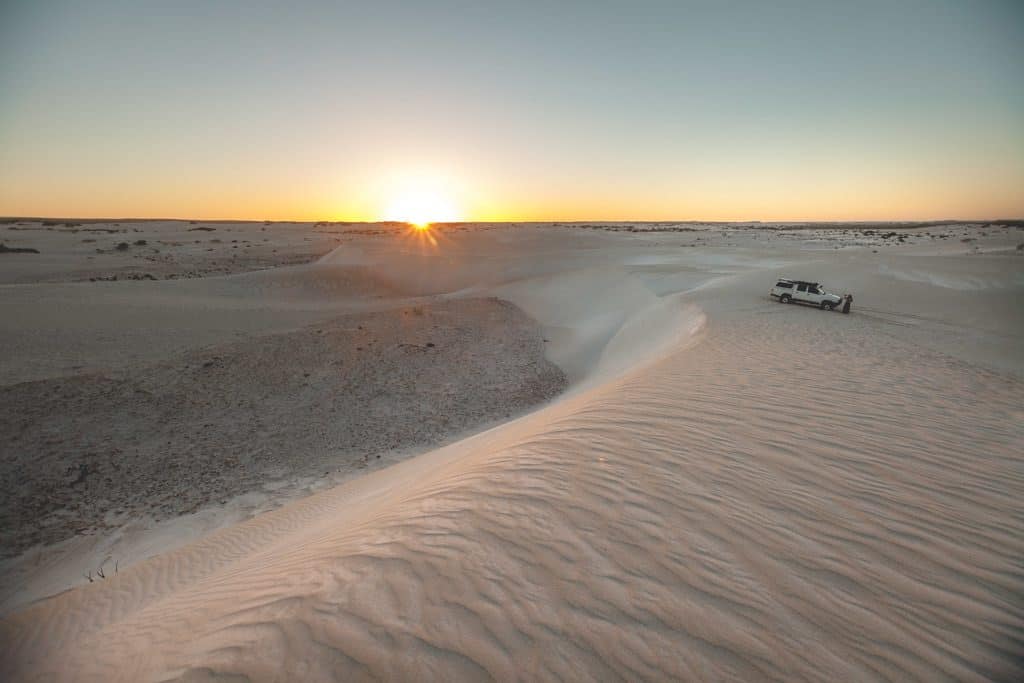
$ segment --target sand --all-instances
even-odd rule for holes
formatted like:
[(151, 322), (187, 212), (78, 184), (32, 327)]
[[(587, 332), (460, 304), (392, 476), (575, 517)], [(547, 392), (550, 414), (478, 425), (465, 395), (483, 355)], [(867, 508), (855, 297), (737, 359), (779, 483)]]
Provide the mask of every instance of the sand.
[(29, 220), (8, 219), (0, 221), (0, 242), (11, 248), (37, 249), (38, 255), (31, 259), (5, 259), (0, 282), (14, 283), (172, 279), (231, 274), (272, 267), (310, 262), (330, 251), (339, 241), (323, 226), (317, 227), (306, 224), (269, 222), (231, 223), (212, 221), (157, 221)]
[(158, 520), (193, 512), (208, 504), (304, 478), (355, 472), (392, 452), (437, 445), (450, 435), (517, 414), (556, 395), (564, 387), (564, 374), (543, 357), (543, 343), (531, 321), (510, 304), (491, 298), (425, 303), (383, 311), (345, 315), (293, 332), (279, 333), (208, 347), (164, 362), (119, 373), (93, 373), (13, 384), (0, 388), (0, 430), (8, 436), (0, 448), (4, 476), (0, 482), (0, 546), (13, 557), (38, 544), (49, 545), (74, 536), (114, 529), (143, 515)]
[[(262, 288), (268, 310), (239, 316), (231, 335), (297, 307), (306, 316), (337, 315), (340, 307), (367, 305), (365, 296), (337, 304), (321, 294), (337, 269), (364, 267), (397, 293), (372, 305), (412, 296), (454, 301), (501, 297), (538, 323), (546, 354), (569, 378), (568, 390), (541, 407), (483, 432), (316, 493), (3, 617), (2, 673), (9, 679), (104, 680), (533, 680), (1013, 680), (1021, 675), (1023, 605), (1024, 395), (1024, 259), (1016, 226), (960, 225), (901, 229), (904, 239), (765, 226), (663, 231), (547, 226), (441, 232), (433, 248), (392, 235), (352, 235), (333, 253)], [(856, 296), (851, 315), (776, 303), (766, 296), (775, 276), (815, 279)], [(242, 297), (220, 278), (170, 283), (117, 283), (116, 287), (206, 287), (173, 292), (174, 301), (241, 307)], [(30, 300), (68, 301), (68, 285), (47, 285)], [(27, 349), (19, 355), (36, 376), (58, 371), (57, 362), (30, 364)], [(169, 303), (140, 288), (140, 298), (158, 311)]]

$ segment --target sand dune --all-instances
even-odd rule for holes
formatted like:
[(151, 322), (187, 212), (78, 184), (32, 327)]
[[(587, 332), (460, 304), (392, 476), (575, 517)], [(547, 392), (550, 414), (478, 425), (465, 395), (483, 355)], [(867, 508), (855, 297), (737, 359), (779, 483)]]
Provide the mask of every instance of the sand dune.
[[(354, 256), (403, 290), (460, 297), (499, 293), (537, 320), (574, 385), (559, 401), (504, 425), (275, 510), (3, 619), (3, 674), (9, 679), (104, 680), (889, 680), (1012, 680), (1020, 675), (1024, 613), (1024, 533), (1022, 321), (1017, 257), (949, 253), (953, 270), (926, 255), (807, 251), (786, 246), (704, 253), (650, 238), (537, 229), (518, 236), (497, 231), (450, 238), (442, 267), (429, 252), (407, 252), (369, 239), (356, 250), (338, 250), (335, 265)], [(852, 316), (776, 304), (765, 293), (780, 271), (814, 277), (858, 294)], [(920, 258), (919, 268), (951, 272), (980, 257), (1006, 289), (956, 288), (892, 275), (907, 258)]]

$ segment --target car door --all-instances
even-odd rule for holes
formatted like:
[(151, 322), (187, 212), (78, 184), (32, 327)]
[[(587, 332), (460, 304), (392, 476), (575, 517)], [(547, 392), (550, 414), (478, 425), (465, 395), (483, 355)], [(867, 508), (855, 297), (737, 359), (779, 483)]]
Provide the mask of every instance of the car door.
[(793, 298), (798, 301), (807, 301), (808, 293), (808, 286), (805, 284), (799, 284), (793, 294)]

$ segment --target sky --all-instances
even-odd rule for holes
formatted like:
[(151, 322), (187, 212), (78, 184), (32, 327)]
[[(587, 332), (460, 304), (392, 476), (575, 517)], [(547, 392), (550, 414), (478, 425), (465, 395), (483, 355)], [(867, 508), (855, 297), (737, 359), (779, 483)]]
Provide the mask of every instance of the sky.
[(418, 212), (433, 220), (847, 220), (1024, 217), (1024, 1), (705, 2), (446, 2), (73, 1), (0, 0), (0, 216), (231, 218), (285, 220), (384, 220)]

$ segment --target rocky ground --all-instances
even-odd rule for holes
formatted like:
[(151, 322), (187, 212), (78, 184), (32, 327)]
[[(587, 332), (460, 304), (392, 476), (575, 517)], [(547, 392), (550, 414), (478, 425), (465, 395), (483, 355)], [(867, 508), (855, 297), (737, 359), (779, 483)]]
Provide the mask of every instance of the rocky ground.
[(450, 437), (517, 414), (556, 395), (566, 385), (563, 373), (544, 358), (544, 342), (532, 321), (509, 303), (491, 298), (436, 302), (371, 313), (347, 315), (297, 331), (255, 337), (199, 350), (130, 372), (88, 374), (7, 385), (0, 392), (0, 547), (5, 558), (38, 544), (51, 544), (75, 535), (103, 532), (144, 514), (163, 520), (267, 486), (267, 482), (359, 471), (392, 452), (434, 446)]

